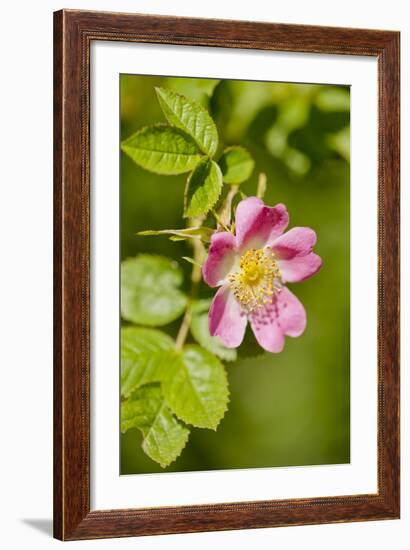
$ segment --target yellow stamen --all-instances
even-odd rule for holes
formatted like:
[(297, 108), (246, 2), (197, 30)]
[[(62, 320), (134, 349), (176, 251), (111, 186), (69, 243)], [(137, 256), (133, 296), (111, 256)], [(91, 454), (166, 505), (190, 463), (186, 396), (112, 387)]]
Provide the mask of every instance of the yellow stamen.
[(250, 249), (240, 258), (239, 271), (230, 274), (228, 278), (230, 286), (236, 298), (249, 313), (264, 306), (271, 301), (274, 293), (279, 292), (281, 287), (280, 280), (280, 274), (277, 262), (274, 254), (268, 246), (266, 249)]

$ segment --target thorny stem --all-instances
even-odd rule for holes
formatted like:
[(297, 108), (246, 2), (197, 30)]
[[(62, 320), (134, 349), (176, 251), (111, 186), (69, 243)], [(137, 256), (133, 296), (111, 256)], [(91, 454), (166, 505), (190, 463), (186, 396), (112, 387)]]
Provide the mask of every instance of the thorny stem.
[[(201, 269), (200, 265), (204, 255), (204, 247), (202, 242), (199, 237), (197, 237), (192, 239), (193, 255), (194, 262), (191, 274), (191, 289), (186, 310), (177, 336), (175, 346), (177, 351), (181, 350), (186, 340), (192, 319), (192, 303), (197, 296), (199, 284), (201, 280)], [(194, 219), (190, 220), (189, 226), (196, 226), (200, 227), (204, 220), (202, 219)]]

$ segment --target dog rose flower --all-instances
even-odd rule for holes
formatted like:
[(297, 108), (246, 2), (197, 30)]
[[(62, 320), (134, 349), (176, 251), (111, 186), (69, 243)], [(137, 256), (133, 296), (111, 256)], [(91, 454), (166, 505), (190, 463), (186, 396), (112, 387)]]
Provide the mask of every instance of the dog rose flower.
[(284, 233), (289, 223), (288, 213), (283, 203), (269, 208), (260, 198), (250, 197), (240, 202), (237, 207), (235, 221), (236, 235), (230, 232), (215, 232), (212, 237), (207, 259), (203, 266), (203, 278), (210, 287), (220, 287), (214, 298), (209, 311), (209, 329), (211, 335), (218, 336), (225, 346), (231, 348), (237, 347), (242, 343), (248, 320), (258, 342), (266, 351), (275, 353), (283, 351), (285, 336), (298, 337), (303, 333), (306, 325), (306, 315), (304, 307), (292, 292), (284, 285), (288, 282), (293, 283), (302, 281), (314, 275), (320, 268), (322, 264), (321, 258), (311, 250), (316, 242), (316, 233), (308, 227), (296, 227)]

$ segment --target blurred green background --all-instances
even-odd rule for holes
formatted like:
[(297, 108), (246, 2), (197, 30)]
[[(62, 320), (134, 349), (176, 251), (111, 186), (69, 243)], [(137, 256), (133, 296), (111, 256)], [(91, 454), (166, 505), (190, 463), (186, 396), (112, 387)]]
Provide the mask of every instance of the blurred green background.
[[(121, 141), (143, 126), (165, 121), (158, 103), (154, 87), (160, 86), (174, 90), (200, 102), (208, 108), (218, 127), (221, 149), (230, 144), (243, 145), (252, 153), (256, 164), (254, 175), (241, 186), (246, 195), (255, 195), (259, 172), (266, 172), (268, 185), (264, 201), (271, 205), (281, 202), (286, 203), (290, 216), (290, 226), (310, 226), (316, 230), (318, 238), (316, 249), (323, 259), (322, 271), (310, 280), (289, 287), (305, 305), (308, 320), (306, 331), (299, 339), (287, 338), (284, 351), (276, 355), (264, 353), (255, 345), (249, 328), (237, 362), (226, 364), (231, 393), (229, 408), (217, 431), (193, 429), (183, 454), (164, 471), (181, 471), (345, 463), (350, 461), (350, 177), (349, 163), (350, 143), (350, 88), (339, 86), (121, 75)], [(183, 194), (186, 176), (159, 176), (142, 170), (121, 152), (121, 259), (145, 252), (166, 255), (178, 261), (185, 271), (187, 283), (191, 266), (180, 258), (190, 255), (189, 245), (182, 242), (171, 243), (166, 237), (140, 237), (135, 234), (145, 229), (182, 228)], [(164, 472), (142, 452), (140, 432), (133, 429), (121, 436), (121, 474)], [(179, 327), (179, 321), (165, 328), (174, 337)], [(212, 296), (214, 291), (202, 284), (202, 297)]]

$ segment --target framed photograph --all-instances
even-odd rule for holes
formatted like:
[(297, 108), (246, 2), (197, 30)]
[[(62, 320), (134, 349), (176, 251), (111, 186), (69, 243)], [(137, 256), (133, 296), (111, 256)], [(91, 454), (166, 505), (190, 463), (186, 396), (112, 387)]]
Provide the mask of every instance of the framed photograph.
[(54, 13), (54, 231), (54, 535), (70, 540), (399, 518), (399, 32), (64, 10)]

